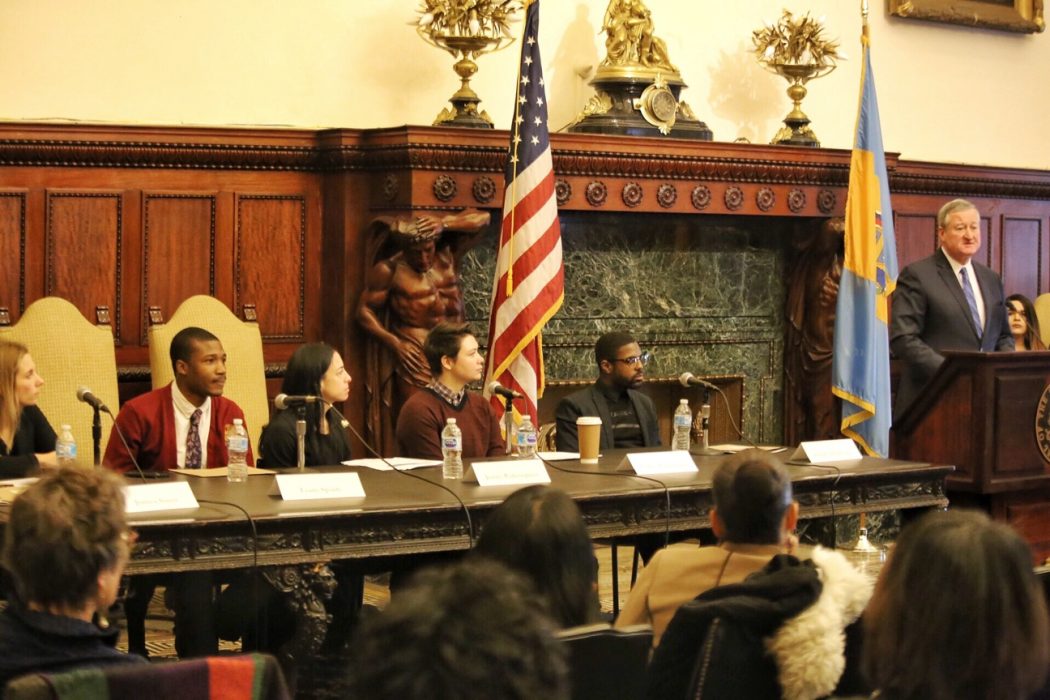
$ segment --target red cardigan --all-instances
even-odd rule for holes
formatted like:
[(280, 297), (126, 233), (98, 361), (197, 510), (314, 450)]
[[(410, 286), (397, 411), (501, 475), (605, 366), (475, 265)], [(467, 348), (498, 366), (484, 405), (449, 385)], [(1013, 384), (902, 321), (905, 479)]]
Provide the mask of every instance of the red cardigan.
[[(162, 471), (177, 467), (177, 448), (175, 440), (175, 423), (171, 384), (166, 386), (138, 396), (125, 403), (117, 415), (103, 461), (104, 465), (116, 471), (125, 472), (134, 470), (134, 466), (117, 433), (116, 426), (120, 428), (141, 469)], [(221, 397), (212, 397), (211, 418), (207, 444), (207, 464), (211, 467), (227, 466), (228, 458), (225, 443), (225, 426), (232, 423), (235, 418), (244, 419), (243, 411), (232, 401)], [(255, 465), (250, 445), (247, 459), (248, 465)]]

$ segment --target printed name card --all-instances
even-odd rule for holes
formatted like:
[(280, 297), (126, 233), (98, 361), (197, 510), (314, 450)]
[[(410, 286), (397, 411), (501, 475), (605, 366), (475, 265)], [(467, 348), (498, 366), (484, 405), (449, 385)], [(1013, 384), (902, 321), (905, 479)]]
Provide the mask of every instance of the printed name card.
[(188, 510), (197, 509), (199, 505), (192, 491), (188, 482), (181, 481), (155, 484), (130, 485), (125, 488), (126, 513), (141, 513), (172, 510)]
[(339, 473), (303, 474), (278, 474), (275, 478), (281, 497), (285, 500), (302, 500), (364, 498), (366, 494), (358, 474), (351, 472)]
[(470, 483), (476, 483), (482, 486), (525, 485), (552, 482), (543, 462), (538, 459), (517, 459), (473, 463), (464, 477), (464, 481)]
[(802, 442), (790, 458), (791, 461), (807, 461), (814, 464), (853, 460), (860, 460), (862, 456), (854, 441), (848, 438), (840, 439)]
[(665, 451), (634, 453), (627, 454), (620, 466), (621, 470), (630, 471), (642, 476), (679, 473), (697, 472), (697, 467), (690, 453), (684, 450)]

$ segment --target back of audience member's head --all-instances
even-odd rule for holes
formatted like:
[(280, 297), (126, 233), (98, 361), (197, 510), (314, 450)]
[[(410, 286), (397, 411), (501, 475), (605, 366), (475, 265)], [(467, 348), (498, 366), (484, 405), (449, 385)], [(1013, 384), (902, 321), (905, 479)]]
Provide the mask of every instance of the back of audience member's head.
[(775, 457), (761, 450), (752, 449), (744, 451), (725, 460), (715, 471), (713, 478), (713, 497), (716, 515), (724, 530), (720, 535), (724, 541), (741, 544), (780, 544), (784, 538), (785, 518), (793, 507), (791, 481), (782, 463)]
[[(103, 609), (114, 601), (99, 599), (116, 595), (116, 587), (129, 555), (129, 543), (122, 481), (109, 471), (66, 468), (47, 473), (14, 500), (4, 533), (3, 562), (12, 577), (20, 600), (49, 608), (79, 610), (96, 603)], [(105, 577), (112, 590), (100, 595), (101, 577)]]
[(498, 560), (528, 577), (547, 602), (552, 616), (563, 628), (594, 622), (599, 612), (597, 593), (597, 565), (592, 542), (577, 504), (564, 492), (540, 484), (520, 489), (512, 494), (488, 516), (474, 550), (477, 554)]
[(872, 684), (893, 700), (1023, 700), (1040, 687), (1048, 671), (1048, 623), (1043, 591), (1033, 571), (1029, 547), (1013, 530), (976, 511), (931, 512), (903, 530), (883, 569), (865, 614), (864, 666)]
[(470, 558), (451, 567), (421, 570), (406, 588), (394, 595), (385, 611), (364, 621), (357, 631), (351, 664), (349, 696), (360, 700), (465, 700), (482, 697), (492, 700), (568, 699), (568, 686), (564, 647), (554, 637), (555, 626), (545, 613), (545, 607), (524, 578), (496, 562), (481, 558)]

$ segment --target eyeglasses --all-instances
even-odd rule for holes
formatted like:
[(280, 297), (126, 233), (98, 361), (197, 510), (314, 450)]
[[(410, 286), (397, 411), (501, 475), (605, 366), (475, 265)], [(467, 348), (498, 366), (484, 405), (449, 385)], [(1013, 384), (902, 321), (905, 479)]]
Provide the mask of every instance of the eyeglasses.
[(632, 356), (625, 358), (615, 358), (615, 361), (623, 363), (628, 366), (632, 366), (640, 364), (643, 366), (647, 365), (652, 358), (652, 354), (647, 350), (640, 355)]

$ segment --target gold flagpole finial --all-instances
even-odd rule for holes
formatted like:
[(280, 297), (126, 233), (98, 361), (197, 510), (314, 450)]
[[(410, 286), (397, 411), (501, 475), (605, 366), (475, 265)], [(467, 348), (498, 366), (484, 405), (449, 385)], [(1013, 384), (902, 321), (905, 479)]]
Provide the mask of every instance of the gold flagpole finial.
[(868, 36), (868, 25), (869, 9), (868, 0), (861, 0), (862, 28), (862, 37), (867, 38)]

